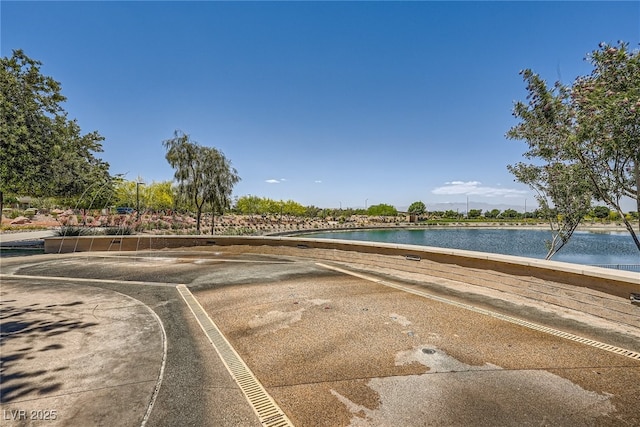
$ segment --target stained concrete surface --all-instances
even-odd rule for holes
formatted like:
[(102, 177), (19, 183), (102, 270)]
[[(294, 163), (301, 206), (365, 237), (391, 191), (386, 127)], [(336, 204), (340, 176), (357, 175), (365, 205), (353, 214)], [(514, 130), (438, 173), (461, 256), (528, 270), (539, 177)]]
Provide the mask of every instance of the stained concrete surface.
[[(185, 283), (295, 426), (543, 425), (640, 425), (637, 397), (640, 393), (640, 361), (515, 325), (491, 317), (321, 267), (311, 260), (243, 253), (242, 248), (216, 252), (195, 251), (105, 254), (47, 255), (2, 260), (2, 416), (16, 414), (16, 410), (57, 410), (57, 418), (45, 425), (140, 425), (148, 411), (147, 425), (242, 426), (260, 423), (174, 288), (176, 284)], [(574, 319), (559, 310), (553, 317), (547, 312), (539, 321), (553, 320), (553, 327), (581, 328), (604, 340), (608, 332), (618, 334), (617, 342), (637, 343), (636, 336), (610, 322), (590, 329), (588, 319)], [(43, 425), (42, 421), (2, 419), (3, 425)], [(488, 304), (496, 296), (484, 296), (473, 303)], [(529, 306), (529, 318), (537, 313)], [(15, 322), (31, 325), (19, 328)]]
[(2, 373), (2, 423), (18, 418), (18, 426), (50, 421), (60, 425), (96, 425), (107, 421), (116, 425), (140, 425), (155, 389), (164, 356), (162, 326), (147, 306), (134, 299), (113, 291), (90, 286), (78, 286), (62, 283), (51, 284), (44, 281), (35, 281), (27, 284), (3, 277), (0, 306), (2, 310)]

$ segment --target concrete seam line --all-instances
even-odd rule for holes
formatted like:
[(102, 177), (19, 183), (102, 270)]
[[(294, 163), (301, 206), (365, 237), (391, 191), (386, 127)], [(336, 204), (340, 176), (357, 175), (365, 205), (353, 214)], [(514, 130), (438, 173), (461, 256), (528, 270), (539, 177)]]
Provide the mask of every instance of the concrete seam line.
[[(163, 350), (161, 363), (155, 387), (141, 423), (141, 427), (145, 426), (153, 408), (163, 380), (166, 363), (168, 349), (167, 344), (166, 331), (163, 323), (159, 316), (146, 304), (131, 296), (118, 291), (110, 290), (111, 291), (137, 303), (145, 307), (155, 319), (158, 324), (159, 324), (162, 338), (162, 344)], [(0, 277), (7, 276), (0, 273)], [(14, 275), (9, 277), (15, 277)]]
[(288, 264), (288, 261), (264, 260), (248, 260), (225, 258), (193, 258), (158, 256), (130, 255), (115, 255), (105, 254), (107, 255), (93, 256), (91, 257), (94, 258), (116, 260), (133, 260), (148, 261), (169, 260), (176, 263), (185, 262), (189, 262), (193, 263), (199, 261), (205, 261), (215, 263), (224, 262), (247, 263), (281, 264)]
[(119, 280), (107, 279), (85, 278), (50, 276), (35, 276), (27, 275), (5, 274), (0, 273), (0, 278), (9, 279), (51, 280), (56, 281), (68, 281), (84, 283), (93, 283), (116, 284), (144, 285), (153, 286), (175, 287), (179, 284), (174, 283), (158, 282), (147, 282), (137, 281)]
[(233, 347), (197, 300), (185, 285), (178, 285), (176, 288), (192, 312), (196, 320), (216, 351), (227, 370), (237, 384), (260, 421), (262, 425), (270, 427), (288, 426), (292, 427), (293, 425), (286, 415), (269, 394)]
[(155, 311), (145, 304), (144, 304), (156, 319), (160, 326), (162, 332), (163, 350), (163, 355), (157, 382), (148, 405), (147, 410), (145, 414), (141, 423), (141, 427), (145, 426), (150, 416), (154, 406), (162, 384), (166, 364), (168, 347), (167, 342), (166, 330), (162, 321)]
[(636, 352), (586, 338), (531, 322), (495, 312), (468, 304), (455, 301), (434, 295), (427, 292), (414, 289), (408, 287), (342, 268), (320, 263), (316, 263), (316, 265), (376, 283), (437, 301), (486, 315), (534, 330), (587, 345), (640, 361), (640, 352)]

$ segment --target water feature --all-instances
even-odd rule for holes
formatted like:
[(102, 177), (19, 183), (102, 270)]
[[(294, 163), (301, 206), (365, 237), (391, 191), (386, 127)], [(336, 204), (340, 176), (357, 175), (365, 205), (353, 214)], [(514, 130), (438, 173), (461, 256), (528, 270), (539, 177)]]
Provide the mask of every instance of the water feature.
[[(304, 237), (370, 241), (417, 245), (469, 250), (544, 259), (547, 252), (545, 241), (552, 237), (549, 230), (516, 229), (460, 228), (428, 228), (426, 229), (392, 229), (322, 232), (308, 234)], [(627, 232), (608, 232), (576, 231), (567, 245), (553, 257), (553, 260), (590, 265), (601, 265), (620, 266), (633, 265), (633, 271), (640, 271), (640, 254)]]

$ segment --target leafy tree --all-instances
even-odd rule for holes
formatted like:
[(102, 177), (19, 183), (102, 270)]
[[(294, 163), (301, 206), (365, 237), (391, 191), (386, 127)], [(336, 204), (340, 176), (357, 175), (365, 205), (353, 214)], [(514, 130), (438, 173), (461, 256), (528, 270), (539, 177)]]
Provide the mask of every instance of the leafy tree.
[(482, 209), (470, 209), (468, 213), (468, 217), (471, 218), (477, 218), (481, 217), (482, 213)]
[(426, 205), (421, 201), (416, 201), (411, 204), (408, 209), (408, 213), (415, 215), (423, 215), (426, 211)]
[(484, 213), (485, 218), (493, 219), (498, 217), (501, 213), (502, 212), (498, 209), (493, 209), (490, 211), (488, 211)]
[[(136, 182), (120, 179), (115, 183), (114, 188), (114, 197), (113, 204), (117, 206), (128, 207), (136, 207)], [(145, 205), (144, 200), (144, 191), (140, 196), (141, 201), (142, 199), (142, 204)]]
[(450, 210), (445, 211), (443, 215), (446, 218), (452, 219), (456, 219), (460, 218), (460, 213), (456, 211), (454, 211), (450, 209)]
[[(311, 214), (315, 211), (309, 211), (310, 207), (305, 207), (299, 203), (292, 200), (283, 201), (283, 200), (278, 201), (268, 198), (262, 198), (249, 195), (240, 197), (236, 203), (236, 210), (243, 214), (278, 215), (305, 216), (316, 216)], [(319, 210), (317, 207), (313, 209)]]
[(608, 207), (604, 206), (595, 206), (592, 210), (592, 215), (597, 218), (602, 219), (606, 218), (609, 216), (610, 210)]
[(379, 204), (370, 206), (367, 210), (367, 215), (374, 216), (397, 216), (397, 209), (391, 205), (385, 204)]
[(619, 214), (640, 251), (640, 240), (622, 211), (621, 200), (625, 197), (634, 198), (640, 211), (640, 51), (628, 51), (628, 44), (620, 42), (616, 47), (602, 43), (597, 50), (592, 52), (589, 58), (594, 68), (590, 75), (578, 78), (574, 84), (572, 92), (572, 99), (576, 117), (576, 138), (571, 140), (569, 148), (578, 161), (585, 166), (588, 178), (592, 181), (597, 199), (604, 202)]
[(250, 195), (246, 195), (248, 196), (243, 196), (239, 198), (236, 202), (236, 209), (242, 214), (246, 215), (255, 214), (259, 214), (261, 198), (256, 196)]
[(602, 44), (587, 57), (594, 67), (590, 75), (578, 77), (570, 88), (557, 81), (552, 89), (537, 75), (530, 70), (521, 72), (527, 85), (529, 103), (516, 102), (513, 115), (522, 121), (507, 133), (507, 137), (526, 141), (530, 147), (525, 157), (544, 161), (548, 166), (560, 162), (571, 168), (580, 168), (585, 180), (589, 181), (594, 199), (604, 202), (620, 215), (639, 250), (640, 241), (633, 227), (622, 211), (621, 202), (626, 196), (636, 200), (640, 211), (640, 125), (640, 51), (628, 51), (628, 45), (621, 42), (616, 46)]
[(67, 99), (61, 94), (61, 85), (52, 78), (41, 74), (40, 70), (41, 62), (31, 59), (21, 50), (14, 50), (12, 57), (4, 57), (0, 59), (0, 182), (0, 208), (2, 208), (4, 194), (25, 194), (38, 197), (43, 196), (76, 197), (81, 196), (77, 203), (86, 203), (110, 197), (111, 177), (108, 171), (108, 164), (95, 157), (95, 153), (102, 151), (101, 141), (105, 139), (96, 132), (83, 135), (77, 122), (69, 119), (60, 104)]
[(306, 208), (299, 203), (292, 200), (287, 200), (289, 201), (282, 202), (282, 213), (288, 215), (299, 216), (303, 216), (306, 212)]
[(269, 214), (273, 215), (278, 214), (281, 212), (283, 204), (269, 198), (261, 198), (259, 203), (259, 207), (258, 212), (263, 215)]
[(320, 208), (313, 205), (311, 205), (305, 207), (305, 211), (304, 216), (311, 218), (320, 218), (326, 216), (324, 210)]
[(173, 185), (170, 181), (146, 183), (140, 178), (136, 181), (129, 181), (121, 180), (115, 184), (115, 196), (113, 202), (116, 206), (122, 206), (137, 207), (138, 200), (142, 208), (154, 210), (172, 209), (174, 206), (175, 198)]
[(513, 209), (506, 209), (499, 215), (503, 218), (516, 218), (520, 217), (520, 213)]
[(200, 233), (201, 216), (205, 206), (210, 207), (212, 214), (221, 213), (230, 206), (231, 194), (234, 186), (240, 179), (236, 171), (231, 165), (222, 152), (212, 147), (204, 147), (195, 142), (191, 141), (189, 136), (179, 131), (175, 131), (173, 138), (163, 141), (163, 145), (167, 149), (166, 158), (169, 163), (175, 170), (174, 177), (178, 183), (177, 190), (178, 197), (192, 204), (196, 210), (196, 231)]
[(150, 184), (144, 186), (144, 192), (145, 202), (144, 206), (152, 210), (165, 210), (172, 209), (175, 205), (175, 190), (171, 181), (163, 181), (161, 182), (153, 182)]
[(527, 184), (537, 192), (536, 197), (539, 207), (539, 211), (549, 223), (551, 229), (552, 239), (546, 242), (548, 251), (545, 259), (549, 259), (556, 253), (569, 241), (573, 233), (590, 209), (592, 194), (590, 183), (585, 178), (582, 165), (575, 163), (569, 165), (559, 162), (542, 166), (519, 164), (508, 167), (519, 181)]

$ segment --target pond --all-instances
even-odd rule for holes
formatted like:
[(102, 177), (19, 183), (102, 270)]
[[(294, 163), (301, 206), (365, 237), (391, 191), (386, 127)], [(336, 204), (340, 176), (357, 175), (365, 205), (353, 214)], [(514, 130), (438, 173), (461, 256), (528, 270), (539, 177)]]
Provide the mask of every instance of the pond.
[[(394, 229), (321, 232), (303, 235), (304, 237), (372, 241), (469, 250), (544, 259), (547, 252), (545, 241), (552, 239), (549, 230), (478, 228), (437, 228), (415, 229)], [(615, 266), (640, 272), (640, 254), (628, 232), (612, 232), (576, 231), (566, 246), (552, 258), (552, 260), (590, 265)]]

